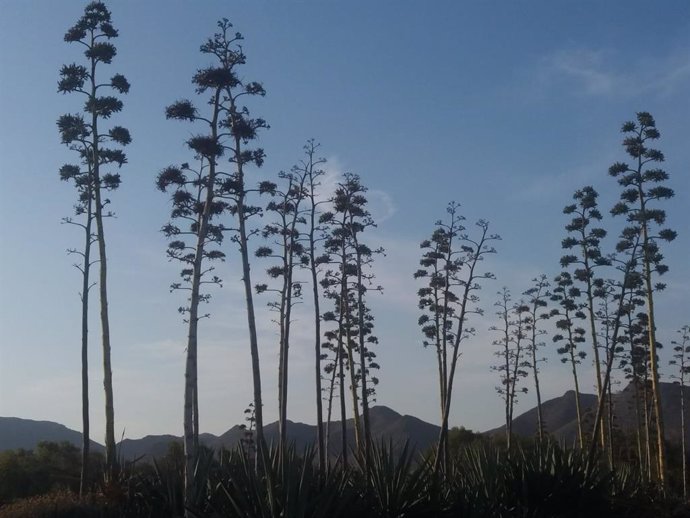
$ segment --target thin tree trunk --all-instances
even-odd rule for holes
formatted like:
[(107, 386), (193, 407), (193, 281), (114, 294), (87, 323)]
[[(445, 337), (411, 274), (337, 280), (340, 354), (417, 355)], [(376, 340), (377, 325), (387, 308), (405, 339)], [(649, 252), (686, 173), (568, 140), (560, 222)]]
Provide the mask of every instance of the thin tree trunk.
[(540, 388), (538, 373), (536, 349), (536, 318), (533, 322), (533, 333), (531, 350), (532, 358), (532, 365), (537, 403), (537, 420), (538, 430), (537, 430), (539, 442), (543, 442), (543, 436), (544, 430), (543, 423)]
[(651, 456), (652, 458), (651, 449), (651, 436), (650, 432), (651, 424), (649, 408), (648, 387), (647, 381), (645, 379), (644, 392), (644, 397), (643, 401), (644, 405), (644, 420), (645, 426), (644, 425), (645, 436), (645, 455), (647, 475), (649, 480), (651, 480), (653, 476)]
[(452, 352), (451, 365), (445, 392), (446, 396), (443, 407), (443, 416), (439, 436), (438, 447), (434, 463), (434, 473), (438, 475), (442, 460), (443, 464), (444, 472), (447, 472), (448, 452), (447, 442), (448, 434), (448, 426), (449, 414), (452, 396), (452, 391), (456, 368), (459, 357), (459, 346), (463, 335), (469, 300), (470, 290), (475, 281), (474, 272), (479, 259), (482, 248), (486, 239), (486, 235), (487, 229), (485, 228), (481, 239), (478, 244), (476, 254), (471, 264), (462, 299), (462, 303), (460, 313), (458, 317), (458, 325)]
[(643, 461), (642, 444), (642, 425), (640, 411), (640, 405), (639, 382), (636, 375), (633, 373), (634, 395), (635, 405), (636, 431), (637, 453), (639, 465), (642, 466)]
[[(355, 376), (356, 363), (354, 357), (354, 352), (351, 341), (350, 330), (349, 323), (346, 328), (347, 357), (349, 369), (350, 385), (350, 389), (352, 400), (355, 431), (355, 447), (358, 452), (361, 451), (362, 445), (361, 428), (361, 424), (359, 408), (359, 399), (357, 389), (357, 384)], [(347, 322), (351, 320), (348, 309)]]
[(327, 460), (330, 454), (330, 434), (332, 418), (332, 407), (334, 395), (335, 381), (338, 371), (340, 352), (340, 348), (336, 352), (336, 357), (334, 361), (329, 388), (329, 392), (327, 408), (327, 415), (325, 437), (325, 443), (324, 454)]
[(344, 376), (344, 368), (343, 351), (342, 342), (339, 345), (339, 361), (338, 365), (339, 373), (339, 387), (341, 419), (342, 449), (341, 453), (343, 461), (343, 467), (347, 468), (348, 463), (347, 454), (347, 439), (346, 416), (345, 391)]
[(89, 472), (90, 435), (89, 403), (88, 368), (88, 316), (90, 281), (90, 270), (91, 262), (90, 255), (93, 238), (91, 230), (93, 218), (92, 208), (93, 200), (91, 170), (89, 176), (87, 190), (87, 219), (85, 227), (85, 242), (83, 260), (83, 280), (81, 300), (82, 304), (81, 355), (82, 407), (82, 459), (79, 492), (80, 497), (84, 496), (87, 491)]
[[(113, 480), (118, 469), (118, 462), (116, 456), (116, 450), (114, 428), (114, 402), (112, 376), (110, 332), (107, 291), (107, 259), (103, 220), (103, 202), (101, 196), (100, 160), (99, 149), (98, 118), (95, 109), (92, 113), (92, 161), (94, 189), (95, 216), (97, 231), (97, 240), (99, 255), (99, 279), (100, 313), (102, 337), (105, 403), (105, 418), (106, 476), (107, 480)], [(92, 57), (91, 74), (91, 99), (95, 99), (97, 94), (95, 75), (96, 61)], [(92, 33), (91, 47), (94, 43)]]
[[(618, 298), (618, 307), (615, 313), (616, 317), (614, 321), (613, 332), (610, 339), (606, 342), (611, 345), (607, 349), (607, 355), (604, 378), (602, 383), (603, 395), (608, 389), (615, 356), (615, 345), (617, 342), (621, 325), (620, 321), (624, 304), (628, 278), (632, 268), (632, 262), (628, 262), (623, 273), (623, 281), (621, 285), (621, 291)], [(604, 408), (605, 398), (600, 398), (597, 406), (592, 437), (595, 438), (600, 432), (600, 427), (602, 424), (602, 418), (604, 414)], [(588, 454), (588, 469), (592, 469), (594, 465), (594, 459), (596, 451), (596, 441), (592, 439)]]
[[(197, 202), (202, 203), (204, 208), (198, 220), (198, 230), (192, 274), (191, 293), (189, 303), (188, 335), (185, 374), (184, 409), (184, 439), (185, 473), (184, 501), (186, 518), (193, 518), (193, 514), (190, 508), (195, 504), (194, 497), (197, 491), (194, 478), (199, 452), (199, 415), (198, 392), (198, 333), (200, 293), (202, 272), (202, 264), (204, 256), (206, 240), (214, 195), (214, 186), (216, 178), (216, 165), (214, 160), (209, 160), (209, 172), (205, 195), (205, 199), (201, 201), (202, 189), (200, 185), (197, 196)], [(217, 133), (218, 105), (221, 90), (216, 90), (214, 101), (214, 113), (211, 125), (212, 137), (215, 141)], [(203, 170), (202, 163), (199, 171)]]
[(574, 380), (575, 394), (576, 414), (578, 430), (578, 437), (580, 449), (583, 450), (584, 448), (584, 441), (582, 423), (582, 416), (580, 402), (580, 393), (577, 373), (576, 366), (576, 361), (571, 341), (570, 353), (573, 378)]
[[(279, 395), (279, 448), (281, 463), (281, 467), (284, 462), (284, 456), (287, 440), (287, 398), (288, 358), (289, 336), (289, 326), (291, 303), (291, 263), (287, 256), (292, 253), (289, 248), (288, 238), (283, 231), (283, 286), (281, 291), (280, 312), (279, 322), (280, 328), (279, 369), (278, 375)], [(282, 221), (284, 230), (286, 226), (285, 214), (283, 210)]]
[(614, 454), (614, 443), (613, 426), (614, 414), (613, 410), (612, 387), (610, 382), (609, 384), (607, 394), (608, 424), (608, 436), (609, 442), (608, 455), (609, 467), (613, 472), (615, 467), (614, 464), (615, 457)]
[(242, 264), (243, 280), (245, 294), (250, 345), (250, 350), (253, 380), (253, 388), (257, 451), (256, 460), (258, 469), (266, 446), (263, 427), (263, 410), (261, 380), (260, 363), (254, 303), (253, 298), (248, 247), (248, 236), (246, 228), (245, 197), (245, 187), (241, 153), (241, 138), (236, 134), (235, 139), (235, 151), (238, 157), (237, 164), (237, 173), (239, 186), (237, 204), (237, 215), (239, 226), (239, 241)]
[[(685, 407), (685, 401), (684, 380), (681, 379), (680, 387), (681, 399), (681, 448), (682, 454), (681, 458), (682, 462), (682, 477), (683, 497), (686, 502), (688, 498), (687, 487), (687, 465), (686, 442), (686, 430)], [(681, 368), (685, 368), (683, 364)], [(680, 375), (683, 376), (684, 372)], [(684, 350), (682, 354), (685, 354)]]
[[(594, 299), (592, 285), (592, 275), (587, 275), (587, 307), (589, 315), (590, 331), (592, 342), (592, 347), (594, 355), (595, 372), (597, 391), (597, 396), (599, 401), (604, 395), (603, 393), (598, 338), (596, 330), (596, 317), (594, 307)], [(588, 249), (585, 243), (586, 237), (583, 229), (583, 244), (582, 248), (583, 252), (586, 272), (591, 272), (591, 268), (589, 264), (588, 255)], [(599, 441), (600, 440), (602, 449), (606, 449), (606, 438), (605, 427), (601, 426)], [(593, 436), (592, 441), (597, 439)]]
[(656, 420), (657, 448), (659, 481), (663, 490), (666, 484), (666, 467), (665, 444), (664, 426), (659, 383), (659, 377), (657, 361), (653, 291), (651, 277), (650, 260), (648, 256), (648, 247), (649, 243), (648, 232), (646, 221), (643, 221), (642, 226), (643, 235), (644, 267), (645, 286), (646, 290), (648, 323), (648, 346), (650, 366), (652, 377), (652, 393), (654, 409)]
[(371, 453), (371, 442), (369, 418), (368, 392), (367, 385), (367, 372), (365, 334), (365, 327), (364, 317), (365, 307), (363, 298), (362, 261), (357, 239), (355, 234), (354, 239), (357, 261), (357, 289), (358, 321), (359, 354), (360, 358), (361, 380), (362, 417), (365, 461), (365, 470), (368, 481), (369, 468), (369, 464)]
[(507, 450), (510, 452), (512, 445), (511, 406), (515, 387), (515, 382), (512, 375), (510, 365), (510, 326), (508, 308), (508, 292), (504, 289), (503, 307), (504, 333), (504, 348), (505, 370), (505, 409)]
[(513, 370), (512, 379), (511, 396), (509, 410), (509, 434), (511, 441), (511, 447), (512, 445), (512, 439), (513, 433), (512, 433), (514, 409), (516, 394), (516, 387), (518, 375), (518, 371), (520, 367), (520, 362), (522, 351), (522, 320), (520, 315), (518, 313), (517, 330), (516, 328), (517, 335), (516, 335), (514, 368)]
[[(315, 332), (314, 347), (314, 361), (315, 383), (316, 406), (317, 416), (317, 440), (319, 460), (319, 467), (322, 472), (325, 469), (327, 452), (324, 437), (322, 394), (321, 377), (321, 354), (320, 305), (318, 283), (318, 276), (317, 267), (315, 261), (315, 225), (316, 207), (314, 198), (313, 181), (311, 184), (311, 193), (312, 207), (310, 213), (309, 251), (310, 267), (312, 279), (314, 312), (314, 328)], [(329, 400), (328, 418), (330, 423), (331, 404)], [(330, 397), (332, 400), (332, 389), (331, 387)]]

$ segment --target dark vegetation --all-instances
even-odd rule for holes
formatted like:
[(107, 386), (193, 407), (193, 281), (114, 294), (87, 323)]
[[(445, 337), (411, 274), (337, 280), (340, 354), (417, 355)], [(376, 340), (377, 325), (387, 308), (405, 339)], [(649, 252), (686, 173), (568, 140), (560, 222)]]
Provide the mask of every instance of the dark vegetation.
[[(449, 470), (440, 481), (434, 474), (433, 455), (417, 456), (406, 447), (396, 449), (385, 443), (372, 443), (366, 478), (363, 456), (356, 455), (350, 468), (339, 463), (320, 471), (315, 449), (299, 453), (289, 446), (281, 455), (278, 449), (267, 449), (261, 462), (261, 475), (257, 474), (255, 460), (243, 449), (216, 452), (201, 448), (194, 475), (197, 489), (189, 503), (190, 515), (201, 517), (351, 517), (434, 517), (559, 517), (604, 516), (618, 517), (689, 516), (688, 508), (677, 498), (664, 497), (656, 485), (648, 483), (632, 465), (624, 465), (612, 473), (601, 462), (588, 467), (586, 455), (575, 449), (564, 449), (550, 441), (540, 443), (532, 440), (508, 450), (466, 430), (452, 429), (449, 433)], [(167, 454), (153, 463), (125, 463), (117, 485), (98, 482), (87, 496), (78, 499), (79, 475), (79, 450), (71, 445), (43, 444), (34, 452), (6, 452), (0, 455), (3, 487), (12, 487), (25, 497), (0, 508), (0, 517), (180, 517), (184, 511), (184, 450), (181, 443), (172, 443)], [(104, 460), (94, 457), (94, 472)]]
[[(164, 111), (167, 118), (194, 124), (194, 133), (185, 144), (191, 160), (161, 169), (156, 186), (171, 196), (170, 222), (161, 229), (170, 240), (167, 255), (181, 264), (180, 280), (170, 287), (188, 294), (179, 311), (188, 326), (184, 402), (184, 440), (152, 463), (118, 459), (115, 445), (104, 219), (111, 215), (105, 194), (118, 188), (130, 133), (112, 122), (124, 108), (118, 96), (130, 90), (125, 76), (103, 74), (118, 53), (111, 41), (118, 36), (105, 3), (92, 1), (64, 39), (84, 49), (84, 63), (63, 66), (57, 89), (85, 100), (82, 111), (59, 117), (61, 141), (74, 152), (78, 163), (62, 166), (59, 177), (74, 184), (77, 196), (74, 216), (65, 220), (83, 230), (83, 248), (70, 251), (80, 257), (82, 316), (81, 336), (83, 435), (82, 451), (68, 444), (41, 443), (35, 450), (0, 453), (0, 517), (41, 516), (221, 517), (419, 517), (687, 516), (685, 397), (690, 348), (687, 325), (674, 345), (673, 375), (680, 385), (681, 440), (668, 442), (662, 408), (654, 302), (666, 286), (658, 278), (667, 271), (661, 248), (677, 236), (667, 226), (662, 203), (674, 195), (663, 168), (664, 154), (653, 146), (660, 136), (653, 116), (641, 111), (621, 128), (628, 162), (615, 162), (608, 171), (621, 187), (620, 200), (609, 212), (623, 223), (605, 218), (592, 185), (577, 190), (563, 212), (571, 217), (563, 242), (562, 271), (554, 280), (540, 274), (515, 302), (507, 286), (499, 294), (496, 331), (498, 393), (505, 403), (505, 427), (500, 438), (483, 437), (463, 429), (449, 429), (451, 404), (463, 343), (473, 338), (475, 316), (484, 314), (478, 292), (495, 277), (486, 267), (500, 238), (483, 218), (468, 226), (457, 202), (448, 204), (446, 219), (438, 220), (421, 246), (420, 268), (417, 273), (422, 344), (436, 354), (441, 430), (435, 447), (421, 453), (405, 445), (375, 441), (371, 435), (370, 408), (376, 397), (378, 340), (369, 298), (383, 289), (375, 283), (373, 261), (385, 251), (372, 242), (371, 231), (377, 225), (368, 209), (367, 189), (359, 175), (346, 173), (331, 192), (322, 191), (318, 144), (308, 140), (301, 162), (270, 180), (253, 177), (264, 160), (264, 150), (254, 145), (268, 122), (252, 115), (246, 104), (266, 94), (262, 84), (244, 80), (242, 37), (226, 19), (218, 23), (219, 30), (200, 47), (206, 67), (195, 72), (192, 81), (201, 101), (177, 100)], [(211, 315), (201, 310), (222, 282), (213, 269), (234, 252), (241, 263), (253, 382), (245, 439), (238, 449), (213, 451), (200, 444), (197, 366), (200, 320)], [(315, 390), (318, 438), (313, 448), (298, 452), (288, 441), (288, 388), (291, 312), (308, 283), (313, 292)], [(576, 441), (568, 445), (552, 442), (541, 399), (540, 374), (546, 366), (543, 350), (552, 343), (572, 372), (577, 416)], [(255, 295), (265, 297), (277, 314), (280, 354), (278, 378), (279, 436), (275, 448), (264, 439), (262, 376), (255, 316)], [(105, 456), (90, 451), (87, 365), (89, 289), (98, 284), (106, 414)], [(633, 433), (620, 433), (611, 386), (619, 372), (631, 382)], [(514, 433), (513, 410), (517, 397), (533, 389), (537, 400), (534, 437), (526, 439)], [(588, 358), (594, 361), (597, 392), (592, 412), (580, 408), (580, 364)], [(266, 283), (253, 284), (250, 272), (253, 257), (268, 262)], [(343, 429), (349, 412), (354, 422), (354, 441)], [(98, 282), (90, 280), (90, 267), (98, 262)], [(338, 416), (342, 433), (332, 430)]]

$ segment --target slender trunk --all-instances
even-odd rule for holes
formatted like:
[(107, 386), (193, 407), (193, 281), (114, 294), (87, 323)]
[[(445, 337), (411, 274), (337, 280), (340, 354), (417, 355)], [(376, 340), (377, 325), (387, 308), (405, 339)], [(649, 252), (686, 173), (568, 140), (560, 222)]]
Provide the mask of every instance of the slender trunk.
[(248, 246), (248, 235), (246, 227), (246, 220), (248, 216), (245, 211), (245, 186), (242, 162), (240, 136), (235, 135), (235, 149), (237, 168), (238, 191), (237, 206), (237, 215), (239, 226), (239, 241), (242, 264), (243, 280), (245, 294), (250, 346), (250, 350), (253, 380), (253, 389), (256, 435), (256, 454), (257, 470), (266, 447), (263, 426), (263, 410), (261, 380), (260, 363), (254, 303), (253, 299)]
[[(445, 399), (445, 364), (444, 360), (445, 352), (445, 324), (446, 320), (445, 313), (445, 306), (444, 310), (443, 328), (441, 328), (441, 321), (439, 315), (438, 309), (440, 306), (440, 301), (438, 293), (438, 288), (434, 286), (434, 302), (435, 306), (434, 315), (434, 321), (436, 332), (436, 336), (435, 337), (438, 368), (440, 404), (441, 417), (443, 414), (443, 403)], [(438, 268), (435, 264), (435, 269), (434, 273), (438, 275)]]
[(92, 209), (93, 201), (92, 187), (93, 183), (90, 177), (87, 188), (87, 218), (85, 228), (85, 240), (83, 260), (83, 280), (81, 300), (82, 304), (81, 341), (81, 356), (82, 406), (82, 454), (79, 493), (80, 497), (84, 496), (88, 489), (90, 440), (89, 401), (88, 370), (88, 316), (90, 281), (90, 270), (91, 262), (90, 255), (93, 238), (91, 230), (93, 219)]
[(359, 351), (361, 376), (361, 388), (362, 418), (365, 460), (365, 470), (368, 480), (369, 468), (369, 464), (371, 453), (371, 442), (369, 418), (368, 392), (367, 383), (367, 373), (364, 314), (365, 310), (364, 299), (364, 289), (362, 275), (362, 260), (357, 239), (355, 234), (354, 239), (355, 247), (357, 251), (357, 290)]
[(442, 352), (440, 346), (437, 349), (437, 358), (438, 366), (439, 384), (440, 404), (441, 418), (443, 415), (443, 406), (445, 398), (444, 390), (445, 388), (445, 381), (443, 363), (442, 356)]
[[(105, 415), (106, 479), (113, 480), (118, 469), (114, 429), (114, 403), (111, 358), (111, 349), (107, 291), (107, 265), (106, 246), (103, 221), (103, 202), (101, 196), (101, 190), (98, 121), (97, 111), (93, 110), (92, 115), (92, 161), (94, 188), (95, 217), (97, 230), (97, 240), (99, 255), (99, 279), (100, 315), (102, 334), (102, 339), (105, 403)], [(96, 61), (92, 57), (91, 70), (91, 99), (95, 99), (97, 95), (95, 75)], [(92, 33), (91, 47), (94, 43)]]
[[(597, 391), (597, 396), (599, 401), (604, 396), (603, 392), (601, 372), (601, 365), (599, 351), (598, 336), (596, 330), (596, 317), (594, 307), (594, 300), (592, 282), (592, 275), (587, 275), (587, 287), (586, 291), (587, 297), (587, 309), (589, 314), (590, 334), (592, 341), (592, 347), (594, 355), (595, 372)], [(591, 272), (591, 268), (589, 264), (587, 243), (587, 239), (583, 232), (583, 244), (582, 248), (584, 259), (584, 265), (587, 272)], [(599, 439), (601, 444), (602, 449), (606, 449), (606, 438), (605, 427), (601, 426), (600, 435)], [(593, 436), (591, 440), (597, 440)]]
[[(352, 400), (354, 421), (355, 433), (355, 447), (358, 452), (362, 450), (361, 422), (359, 408), (359, 399), (357, 389), (357, 383), (355, 374), (356, 364), (354, 357), (354, 349), (352, 345), (349, 324), (346, 324), (346, 331), (347, 357), (350, 382), (350, 389)], [(349, 311), (349, 305), (346, 304), (347, 317), (346, 321), (351, 322), (351, 317)]]
[[(504, 349), (505, 371), (505, 408), (506, 430), (507, 449), (510, 453), (512, 438), (511, 415), (511, 404), (513, 397), (515, 386), (515, 381), (511, 372), (510, 357), (510, 327), (508, 309), (507, 305), (508, 301), (506, 297), (504, 297), (503, 315), (504, 323)], [(508, 293), (504, 291), (504, 295)]]
[(443, 460), (443, 470), (447, 473), (448, 451), (447, 445), (449, 412), (451, 403), (453, 385), (459, 354), (459, 346), (463, 335), (465, 322), (467, 316), (468, 306), (470, 299), (470, 291), (475, 281), (474, 272), (479, 259), (482, 248), (486, 239), (486, 227), (477, 247), (476, 254), (472, 261), (463, 293), (461, 308), (458, 318), (458, 326), (453, 346), (450, 370), (447, 380), (448, 380), (445, 392), (446, 396), (443, 406), (443, 413), (437, 451), (433, 469), (435, 474), (438, 474)]
[(642, 394), (642, 403), (644, 422), (644, 437), (645, 459), (645, 463), (647, 474), (647, 478), (651, 481), (652, 475), (652, 458), (651, 437), (649, 434), (650, 421), (649, 420), (649, 400), (646, 379), (645, 382)]
[[(647, 302), (648, 328), (648, 346), (651, 375), (653, 404), (656, 421), (657, 448), (659, 481), (663, 490), (665, 489), (666, 481), (666, 467), (665, 444), (664, 426), (663, 415), (661, 405), (658, 368), (657, 361), (654, 306), (650, 261), (648, 249), (649, 243), (647, 221), (642, 221), (644, 268), (645, 286)], [(644, 213), (644, 203), (642, 207)]]
[[(282, 440), (281, 449), (281, 457), (284, 457), (284, 452), (287, 440), (287, 405), (288, 401), (289, 359), (290, 336), (293, 287), (294, 257), (296, 234), (296, 227), (299, 215), (299, 206), (302, 198), (297, 198), (294, 203), (294, 210), (289, 227), (289, 234), (284, 241), (284, 247), (285, 261), (284, 259), (285, 277), (284, 290), (285, 294), (283, 328), (283, 347), (282, 384), (281, 419), (282, 423), (281, 430), (281, 436)], [(303, 182), (299, 186), (300, 197), (303, 190)], [(293, 190), (292, 183), (289, 183), (288, 193)], [(287, 222), (284, 218), (284, 227), (287, 226)]]
[[(188, 338), (185, 374), (184, 409), (184, 444), (185, 466), (185, 487), (184, 498), (186, 518), (193, 518), (190, 509), (194, 504), (194, 497), (196, 490), (194, 478), (199, 452), (199, 414), (198, 391), (198, 333), (200, 294), (203, 261), (208, 227), (211, 216), (211, 209), (214, 199), (214, 186), (216, 179), (216, 164), (214, 160), (209, 160), (209, 171), (204, 199), (202, 201), (202, 181), (198, 187), (197, 202), (203, 204), (203, 210), (197, 222), (198, 229), (192, 273), (191, 293), (189, 303)], [(216, 90), (214, 98), (214, 112), (211, 124), (212, 139), (216, 140), (217, 132), (218, 108), (220, 94), (220, 90)], [(203, 172), (203, 162), (199, 170)]]
[(336, 352), (336, 356), (334, 361), (329, 388), (327, 410), (324, 454), (327, 460), (330, 452), (330, 434), (332, 418), (332, 409), (335, 387), (335, 382), (338, 371), (340, 352), (340, 348)]
[(347, 439), (346, 416), (345, 391), (344, 376), (344, 364), (342, 343), (339, 343), (339, 356), (338, 360), (339, 378), (339, 387), (340, 405), (341, 421), (342, 449), (341, 453), (343, 461), (343, 467), (347, 468), (348, 463), (347, 454)]
[(279, 348), (278, 371), (278, 446), (280, 453), (284, 449), (285, 441), (285, 431), (283, 417), (284, 386), (285, 346), (285, 284), (286, 280), (284, 276), (283, 288), (280, 295), (279, 322)]
[(570, 353), (571, 359), (572, 372), (574, 381), (575, 393), (575, 397), (576, 413), (578, 432), (578, 438), (580, 449), (583, 450), (584, 448), (584, 443), (582, 423), (582, 418), (580, 402), (580, 393), (577, 373), (576, 366), (576, 361), (571, 341)]
[(540, 387), (538, 373), (536, 343), (536, 316), (533, 322), (533, 333), (531, 347), (532, 361), (532, 365), (537, 403), (537, 424), (538, 430), (537, 430), (539, 442), (543, 442), (543, 432), (544, 432), (541, 400)]
[[(322, 399), (321, 372), (321, 353), (320, 308), (317, 267), (315, 261), (315, 238), (314, 234), (315, 230), (316, 208), (313, 187), (313, 181), (310, 181), (312, 206), (310, 213), (309, 250), (310, 267), (312, 279), (314, 312), (314, 331), (315, 329), (314, 350), (315, 388), (316, 400), (317, 422), (317, 440), (319, 460), (319, 467), (322, 472), (325, 468), (326, 462), (327, 451), (324, 439), (324, 433)], [(328, 414), (329, 424), (330, 423), (331, 405), (333, 390), (331, 386)]]
[(641, 467), (643, 462), (642, 445), (642, 439), (641, 435), (642, 431), (642, 425), (640, 411), (640, 405), (639, 382), (635, 373), (633, 375), (634, 395), (635, 407), (636, 429), (636, 441), (638, 461)]
[[(448, 241), (446, 254), (444, 258), (444, 272), (443, 313), (443, 324), (441, 344), (442, 348), (442, 366), (441, 411), (441, 421), (443, 422), (448, 393), (448, 335), (447, 330), (449, 326), (448, 318), (451, 318), (449, 303), (449, 298), (451, 278), (451, 270), (449, 266), (452, 260), (454, 229), (452, 227), (448, 237)], [(441, 445), (439, 442), (439, 452)], [(451, 227), (454, 222), (451, 221)]]
[(511, 442), (512, 447), (512, 433), (514, 409), (516, 394), (516, 387), (522, 351), (522, 321), (520, 316), (518, 315), (517, 327), (516, 332), (515, 355), (512, 378), (511, 396), (509, 410), (509, 435)]
[[(618, 305), (613, 327), (613, 331), (609, 340), (607, 340), (607, 354), (604, 377), (602, 385), (604, 395), (610, 385), (610, 381), (615, 355), (615, 345), (618, 341), (618, 335), (620, 330), (627, 286), (628, 277), (632, 269), (633, 262), (629, 261), (627, 264), (623, 274), (623, 281), (621, 284), (621, 291), (618, 298)], [(592, 435), (593, 438), (597, 437), (600, 432), (600, 428), (602, 424), (602, 418), (604, 414), (604, 408), (605, 398), (600, 398), (597, 407)], [(597, 442), (593, 439), (590, 445), (588, 455), (588, 469), (592, 469), (594, 465), (594, 460)]]
[(613, 406), (612, 391), (612, 387), (610, 383), (609, 384), (607, 394), (608, 424), (608, 455), (609, 469), (613, 472), (615, 467), (614, 464), (614, 445), (613, 425), (614, 417)]
[[(283, 286), (281, 291), (280, 314), (279, 320), (280, 330), (279, 365), (279, 377), (278, 381), (279, 389), (279, 449), (282, 466), (284, 459), (284, 454), (287, 441), (287, 394), (289, 331), (289, 326), (291, 303), (291, 282), (292, 284), (291, 265), (288, 256), (291, 252), (288, 242), (288, 237), (283, 232)], [(283, 229), (285, 229), (285, 216), (283, 213)]]
[[(680, 389), (681, 403), (681, 445), (682, 477), (683, 497), (686, 502), (688, 498), (687, 487), (687, 466), (686, 443), (686, 430), (685, 407), (685, 393), (684, 389), (685, 387), (683, 378), (681, 378)], [(684, 375), (684, 365), (682, 365), (681, 377)]]
[[(344, 371), (344, 362), (343, 355), (345, 351), (343, 341), (343, 324), (345, 317), (345, 293), (342, 283), (339, 304), (338, 323), (337, 346), (337, 354), (336, 358), (339, 380), (339, 394), (340, 402), (342, 445), (341, 453), (343, 461), (343, 466), (347, 467), (347, 440), (345, 394)], [(341, 278), (341, 283), (344, 281)]]
[[(592, 434), (593, 439), (599, 435), (604, 413), (605, 399), (607, 398), (603, 397), (598, 401), (594, 422), (594, 426)], [(613, 363), (615, 355), (612, 347), (607, 350), (607, 357), (603, 382), (602, 387), (605, 393), (609, 387)], [(588, 455), (588, 469), (592, 469), (594, 465), (594, 461), (597, 443), (594, 439), (590, 444)], [(620, 319), (616, 318), (614, 325), (612, 343), (616, 343), (620, 325)], [(625, 288), (623, 288), (623, 294), (621, 294), (619, 305), (619, 312), (623, 303), (622, 301)]]

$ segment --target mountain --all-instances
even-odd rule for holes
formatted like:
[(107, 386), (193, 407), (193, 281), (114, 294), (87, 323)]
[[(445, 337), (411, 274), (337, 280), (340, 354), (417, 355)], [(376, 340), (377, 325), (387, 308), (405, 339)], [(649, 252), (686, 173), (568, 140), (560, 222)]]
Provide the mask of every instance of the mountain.
[[(0, 417), (0, 451), (15, 449), (22, 449), (31, 450), (41, 441), (61, 442), (65, 441), (81, 447), (82, 439), (82, 434), (58, 423), (47, 421), (37, 421), (12, 417)], [(105, 452), (104, 447), (94, 441), (90, 441), (92, 451)]]
[[(419, 449), (426, 449), (438, 438), (439, 427), (408, 415), (402, 415), (385, 406), (375, 406), (370, 409), (370, 419), (372, 436), (375, 441), (390, 440), (395, 445), (402, 445), (407, 441), (413, 446)], [(8, 417), (0, 417), (0, 451), (20, 448), (33, 449), (39, 441), (69, 442), (81, 447), (82, 434), (57, 423)], [(125, 439), (118, 444), (119, 453), (125, 458), (132, 459), (148, 456), (157, 457), (164, 455), (168, 450), (169, 444), (174, 441), (182, 441), (181, 437), (170, 435), (150, 435), (139, 439)], [(200, 434), (200, 442), (213, 449), (234, 448), (245, 435), (245, 430), (237, 424), (221, 435)], [(303, 449), (316, 441), (316, 426), (288, 421), (288, 440), (294, 443), (298, 449)], [(330, 445), (329, 450), (333, 455), (338, 455), (341, 438), (340, 422), (334, 420), (331, 424)], [(268, 444), (278, 442), (278, 422), (265, 425), (264, 432)], [(354, 444), (354, 423), (352, 419), (347, 419), (346, 426), (349, 444)], [(92, 451), (104, 451), (104, 447), (92, 441)]]
[[(562, 396), (542, 402), (542, 413), (545, 431), (557, 437), (572, 440), (577, 432), (575, 394), (574, 390), (569, 390)], [(513, 423), (513, 433), (520, 436), (529, 437), (537, 435), (537, 408), (535, 407), (514, 418)], [(596, 411), (597, 396), (593, 395), (580, 393), (580, 404), (583, 414), (593, 407)], [(505, 434), (505, 425), (488, 431), (484, 434), (491, 435)]]
[[(542, 411), (546, 432), (568, 443), (575, 441), (577, 436), (577, 419), (574, 391), (570, 390), (561, 396), (542, 403)], [(671, 442), (680, 442), (681, 433), (680, 412), (680, 387), (676, 384), (660, 382), (660, 388), (662, 412), (664, 416), (665, 432), (666, 439)], [(637, 417), (635, 411), (635, 385), (631, 383), (621, 391), (612, 395), (614, 415), (614, 426), (623, 431), (630, 432), (636, 428)], [(529, 437), (537, 435), (537, 411), (536, 406), (515, 418), (513, 422), (513, 430), (516, 435)], [(590, 431), (597, 409), (597, 395), (580, 393), (580, 401), (585, 429)], [(505, 435), (505, 424), (503, 426), (484, 432), (488, 435)], [(690, 403), (690, 387), (685, 387), (685, 401)], [(690, 428), (686, 432), (686, 438), (690, 443)], [(690, 413), (690, 404), (687, 409)]]
[[(439, 427), (409, 415), (402, 415), (385, 406), (378, 405), (370, 408), (370, 419), (371, 431), (374, 441), (390, 441), (398, 447), (407, 442), (420, 451), (431, 446), (438, 439)], [(19, 448), (33, 449), (39, 441), (66, 441), (81, 447), (82, 434), (57, 423), (0, 416), (0, 451)], [(557, 438), (572, 444), (576, 439), (577, 427), (574, 391), (568, 391), (562, 396), (543, 402), (542, 408), (546, 431)], [(119, 445), (119, 450), (124, 458), (132, 459), (147, 456), (158, 457), (167, 453), (170, 442), (183, 440), (180, 436), (168, 435), (151, 435), (138, 439), (125, 439)], [(665, 417), (666, 437), (673, 442), (680, 442), (680, 390), (678, 386), (670, 383), (661, 383), (662, 409)], [(616, 418), (614, 422), (615, 426), (629, 432), (635, 428), (636, 418), (634, 404), (635, 387), (631, 383), (612, 398)], [(245, 435), (244, 429), (237, 425), (220, 435), (200, 434), (200, 442), (214, 449), (235, 447)], [(288, 439), (300, 450), (316, 441), (316, 426), (288, 421)], [(536, 435), (537, 411), (533, 408), (514, 418), (513, 429), (515, 434), (527, 437)], [(585, 426), (590, 429), (596, 409), (597, 396), (590, 394), (580, 394), (580, 400)], [(341, 442), (341, 422), (333, 421), (330, 428), (329, 453), (338, 455)], [(266, 440), (275, 444), (278, 440), (278, 422), (264, 426)], [(349, 445), (354, 445), (354, 422), (349, 418), (346, 422), (346, 431)], [(502, 426), (483, 433), (487, 435), (503, 435), (506, 427)], [(104, 451), (103, 446), (92, 441), (92, 451)], [(690, 402), (690, 387), (686, 387), (686, 400)], [(690, 442), (690, 428), (686, 439)]]

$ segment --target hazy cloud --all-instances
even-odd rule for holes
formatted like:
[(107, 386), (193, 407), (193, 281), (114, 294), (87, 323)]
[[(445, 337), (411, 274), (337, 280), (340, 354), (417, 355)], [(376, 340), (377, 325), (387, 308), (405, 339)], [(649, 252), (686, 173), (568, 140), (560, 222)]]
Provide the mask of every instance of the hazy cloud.
[(569, 89), (582, 94), (595, 96), (620, 95), (632, 97), (645, 94), (668, 95), (678, 90), (690, 81), (690, 51), (684, 48), (665, 56), (652, 56), (640, 57), (635, 63), (622, 63), (616, 51), (604, 49), (576, 48), (558, 50), (544, 57), (539, 64), (537, 76), (542, 87), (549, 88), (559, 87), (566, 84)]

